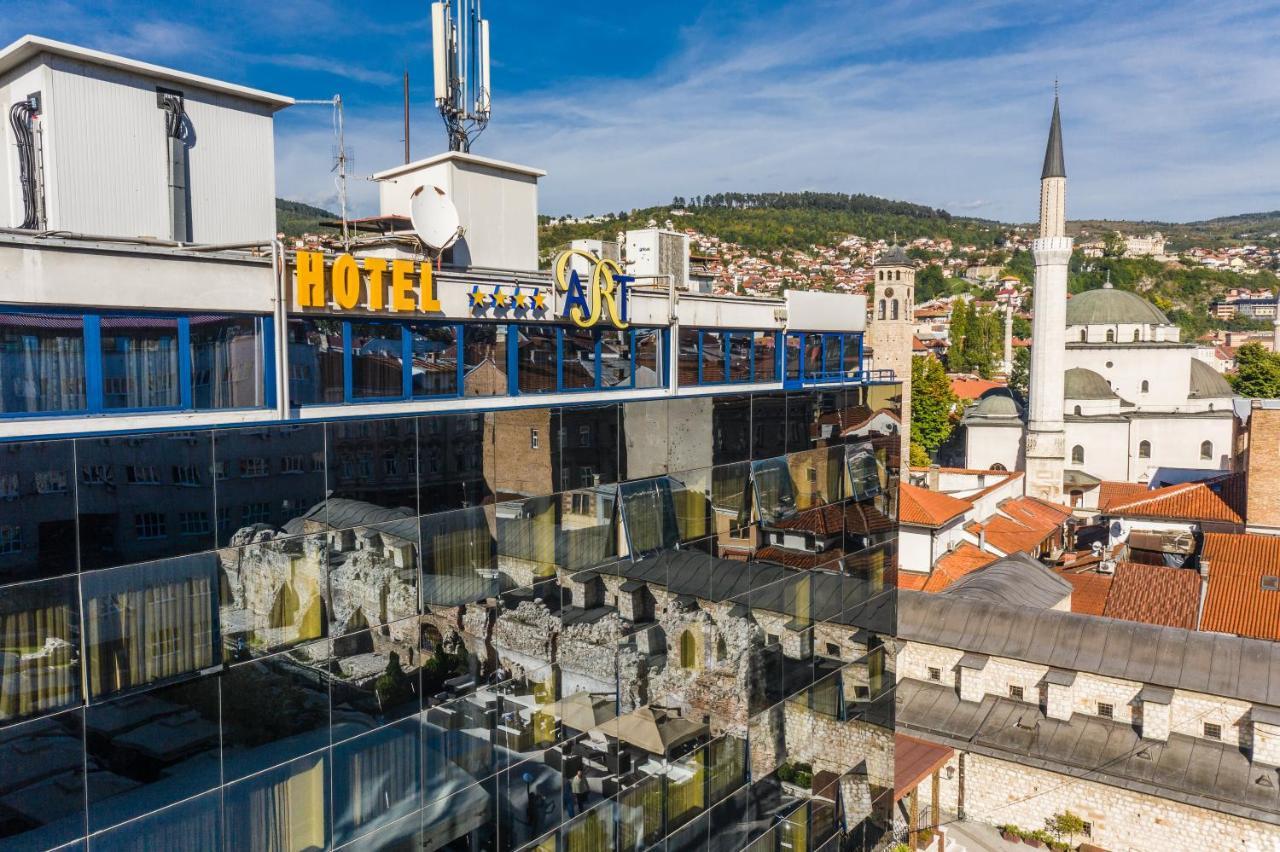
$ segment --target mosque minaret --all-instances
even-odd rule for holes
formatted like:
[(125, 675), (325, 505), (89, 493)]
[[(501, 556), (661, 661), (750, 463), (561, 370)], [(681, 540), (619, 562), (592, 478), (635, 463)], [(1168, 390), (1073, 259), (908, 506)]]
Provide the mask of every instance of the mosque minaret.
[(1062, 503), (1065, 463), (1064, 394), (1066, 310), (1069, 266), (1074, 241), (1065, 235), (1066, 213), (1065, 209), (1066, 179), (1058, 99), (1056, 95), (1041, 179), (1040, 234), (1032, 248), (1035, 265), (1032, 347), (1028, 419), (1025, 454), (1028, 491), (1036, 497)]

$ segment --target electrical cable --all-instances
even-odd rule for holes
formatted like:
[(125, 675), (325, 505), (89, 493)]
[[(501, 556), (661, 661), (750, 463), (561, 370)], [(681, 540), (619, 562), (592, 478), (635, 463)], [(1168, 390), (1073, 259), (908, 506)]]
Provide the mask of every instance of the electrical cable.
[(24, 100), (13, 104), (9, 110), (10, 123), (15, 135), (18, 150), (19, 180), (22, 187), (24, 216), (20, 228), (29, 230), (39, 228), (38, 189), (35, 158), (35, 145), (32, 123), (35, 111), (29, 101)]

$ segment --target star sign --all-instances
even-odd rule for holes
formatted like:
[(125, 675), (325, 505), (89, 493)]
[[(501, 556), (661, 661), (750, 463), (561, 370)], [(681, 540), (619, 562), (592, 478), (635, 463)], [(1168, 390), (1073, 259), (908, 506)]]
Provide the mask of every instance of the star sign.
[(511, 297), (502, 291), (500, 286), (495, 286), (492, 295), (492, 299), (496, 308), (503, 308), (507, 307)]
[(533, 305), (536, 310), (544, 310), (546, 307), (546, 294), (544, 290), (535, 290), (533, 297)]
[(485, 307), (488, 294), (481, 292), (478, 285), (475, 285), (469, 294), (471, 309), (482, 309)]
[(513, 296), (515, 307), (517, 310), (524, 310), (528, 308), (530, 299), (528, 295), (521, 292), (521, 291), (518, 285)]

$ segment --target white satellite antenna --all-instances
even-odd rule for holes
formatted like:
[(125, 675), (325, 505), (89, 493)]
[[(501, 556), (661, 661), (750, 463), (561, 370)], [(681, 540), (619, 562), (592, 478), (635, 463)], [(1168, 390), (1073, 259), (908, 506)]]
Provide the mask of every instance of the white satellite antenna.
[(438, 256), (455, 243), (463, 234), (458, 211), (446, 192), (438, 186), (424, 185), (417, 188), (410, 194), (410, 217), (414, 231), (426, 247)]
[(491, 110), (489, 37), (489, 22), (482, 17), (480, 0), (445, 0), (431, 3), (433, 60), (435, 101), (445, 123), (449, 138), (450, 150), (466, 152), (487, 125)]

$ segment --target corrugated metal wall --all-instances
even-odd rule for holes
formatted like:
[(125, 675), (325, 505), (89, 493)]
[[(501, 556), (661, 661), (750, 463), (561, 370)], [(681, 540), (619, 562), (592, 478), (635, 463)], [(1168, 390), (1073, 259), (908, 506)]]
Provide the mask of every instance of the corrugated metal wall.
[[(47, 99), (46, 162), (49, 166), (50, 227), (86, 233), (131, 236), (171, 237), (164, 113), (156, 104), (156, 81), (134, 74), (78, 62), (62, 57), (50, 57), (52, 87)], [(193, 240), (205, 243), (268, 239), (275, 233), (272, 119), (264, 106), (217, 94), (184, 88), (186, 107), (194, 132), (189, 156)]]

